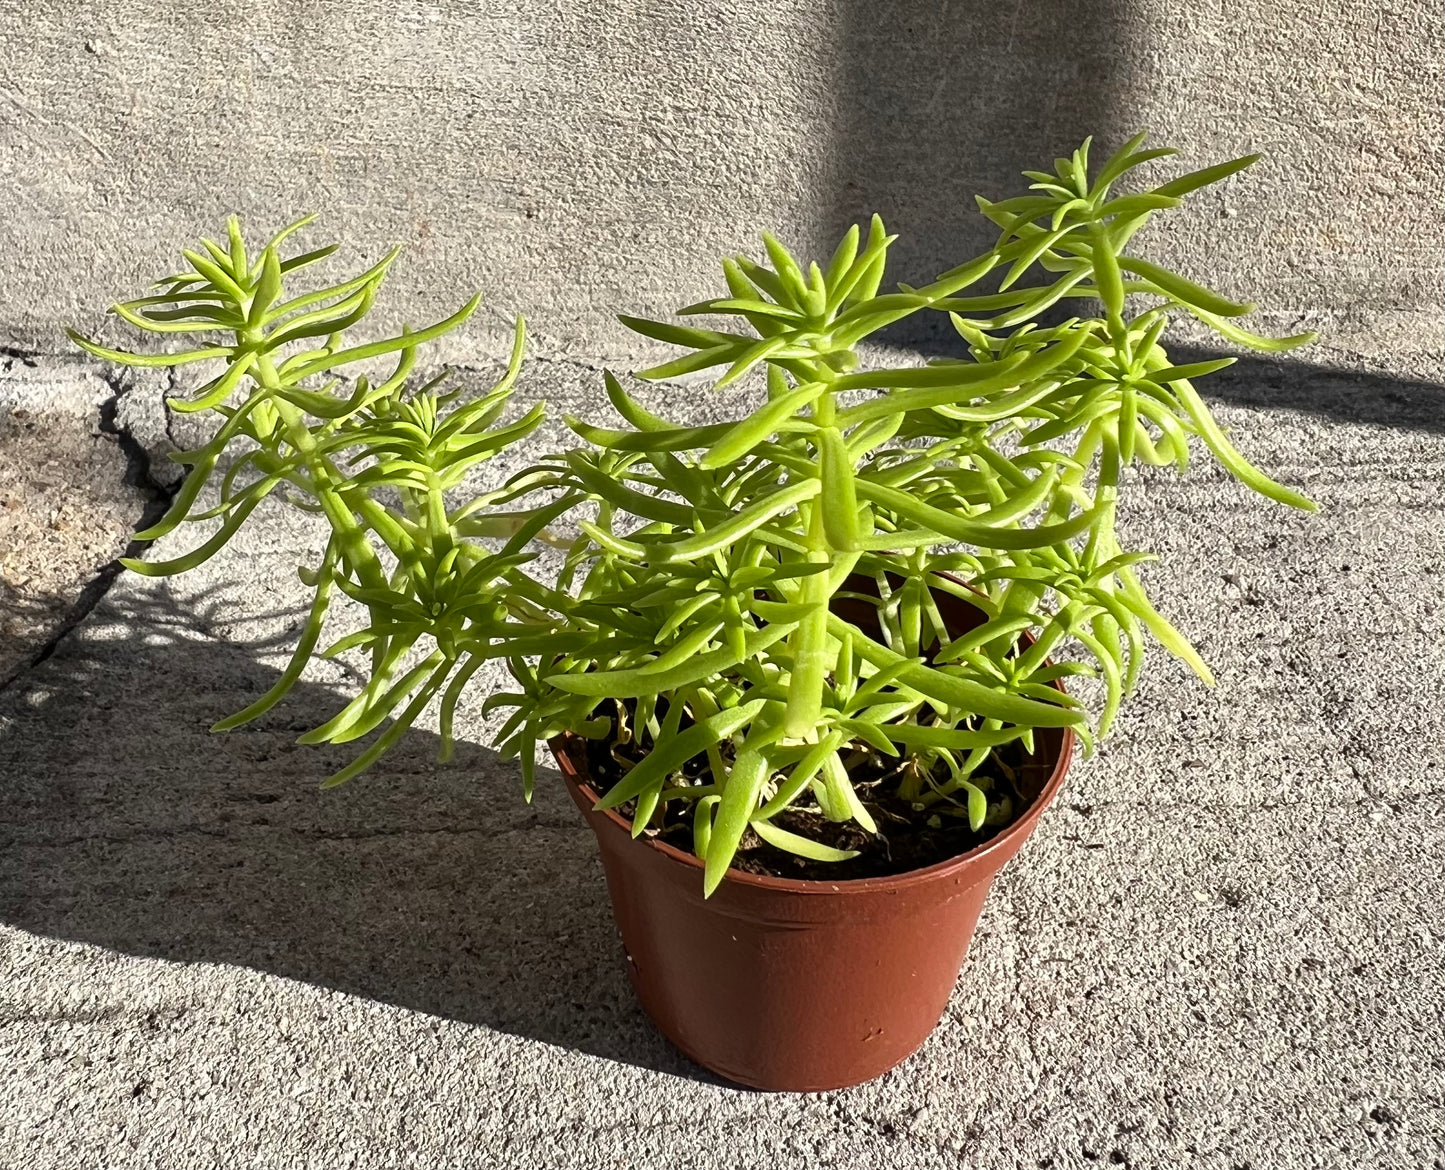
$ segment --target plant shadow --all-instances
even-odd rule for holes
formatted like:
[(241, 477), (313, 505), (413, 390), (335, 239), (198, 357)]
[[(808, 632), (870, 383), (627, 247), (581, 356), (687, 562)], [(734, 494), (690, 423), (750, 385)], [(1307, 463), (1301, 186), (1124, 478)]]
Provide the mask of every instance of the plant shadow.
[[(1091, 136), (1094, 167), (1144, 126), (1131, 100), (1152, 68), (1150, 31), (1158, 15), (1134, 0), (1082, 6), (1057, 0), (963, 0), (952, 5), (905, 0), (882, 6), (853, 1), (835, 9), (838, 48), (833, 84), (838, 100), (830, 162), (832, 189), (821, 209), (811, 253), (823, 261), (847, 227), (877, 212), (897, 241), (891, 246), (884, 292), (900, 281), (917, 285), (986, 252), (998, 240), (997, 228), (978, 211), (973, 196), (999, 200), (1026, 193), (1025, 169), (1045, 171)], [(1336, 420), (1445, 434), (1445, 388), (1438, 384), (1438, 361), (1426, 370), (1429, 381), (1347, 371), (1311, 364), (1308, 349), (1283, 360), (1247, 355), (1234, 367), (1200, 382), (1204, 393), (1241, 405), (1298, 410)], [(918, 313), (878, 333), (874, 340), (921, 351), (929, 358), (967, 353), (945, 313)], [(1184, 156), (1160, 163), (1159, 178), (1221, 160), (1191, 147)], [(1066, 300), (1040, 316), (1045, 325), (1097, 309)], [(1169, 350), (1188, 362), (1222, 355), (1217, 352), (1182, 345)], [(1181, 145), (1163, 134), (1150, 138), (1150, 146)], [(972, 292), (992, 291), (992, 277)]]
[[(1232, 356), (1236, 363), (1199, 380), (1196, 387), (1205, 398), (1261, 410), (1292, 410), (1340, 423), (1445, 435), (1445, 385), (1432, 381), (1316, 364), (1296, 357), (1230, 353), (1217, 348), (1188, 344), (1167, 344), (1170, 357), (1180, 365)], [(919, 348), (927, 358), (966, 356), (965, 344), (956, 336), (950, 341), (941, 338)]]
[(417, 730), (374, 771), (335, 791), (318, 791), (318, 782), (349, 757), (347, 749), (297, 747), (296, 734), (329, 718), (341, 704), (331, 689), (305, 681), (261, 721), (224, 736), (209, 735), (209, 724), (262, 694), (279, 673), (256, 661), (257, 649), (207, 637), (205, 613), (154, 591), (119, 589), (45, 662), (0, 695), (0, 792), (8, 811), (0, 835), (0, 920), (34, 933), (168, 961), (237, 965), (675, 1075), (713, 1081), (669, 1046), (639, 1008), (629, 986), (594, 841), (555, 773), (541, 769), (532, 805), (522, 800), (518, 769), (477, 744), (458, 742), (455, 763), (436, 765), (437, 737)]

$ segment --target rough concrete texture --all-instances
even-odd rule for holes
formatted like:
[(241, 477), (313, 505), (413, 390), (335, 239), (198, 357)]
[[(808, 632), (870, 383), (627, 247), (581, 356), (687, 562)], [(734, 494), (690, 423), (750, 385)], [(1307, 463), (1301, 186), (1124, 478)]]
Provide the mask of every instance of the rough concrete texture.
[[(0, 342), (0, 437), (0, 559), (6, 579), (0, 683), (0, 1167), (362, 1166), (725, 1167), (1445, 1167), (1445, 981), (1442, 603), (1441, 107), (1445, 20), (1428, 0), (1319, 9), (1296, 0), (888, 5), (611, 0), (552, 4), (50, 2), (19, 0), (0, 21)], [(333, 272), (354, 271), (395, 241), (407, 246), (373, 319), (376, 329), (443, 316), (480, 286), (489, 305), (436, 356), (489, 370), (505, 352), (512, 313), (526, 312), (537, 344), (519, 396), (597, 416), (597, 367), (642, 357), (613, 313), (659, 314), (719, 290), (718, 255), (755, 247), (761, 227), (814, 254), (875, 209), (900, 233), (893, 278), (918, 281), (988, 246), (970, 196), (1015, 194), (1019, 176), (1095, 133), (1108, 149), (1144, 125), (1183, 150), (1182, 167), (1263, 149), (1267, 160), (1157, 224), (1148, 255), (1266, 309), (1265, 326), (1322, 330), (1309, 365), (1246, 362), (1208, 384), (1246, 453), (1320, 499), (1323, 517), (1285, 513), (1201, 466), (1188, 487), (1152, 475), (1131, 498), (1133, 538), (1166, 558), (1148, 574), (1160, 602), (1216, 666), (1220, 687), (1206, 692), (1161, 654), (1107, 746), (1086, 763), (995, 891), (945, 1021), (920, 1054), (878, 1083), (838, 1094), (762, 1096), (720, 1085), (670, 1051), (631, 1000), (591, 839), (554, 781), (527, 808), (475, 709), (496, 676), (477, 677), (455, 767), (432, 764), (436, 738), (423, 729), (379, 773), (331, 794), (314, 788), (344, 755), (295, 747), (295, 734), (329, 717), (354, 679), (346, 663), (316, 664), (288, 703), (249, 729), (213, 738), (204, 729), (275, 679), (305, 598), (293, 570), (322, 546), (306, 518), (267, 511), (204, 571), (165, 583), (111, 575), (130, 530), (176, 480), (162, 454), (201, 433), (161, 407), (165, 375), (116, 380), (66, 356), (65, 323), (124, 338), (100, 310), (176, 267), (179, 249), (237, 210), (258, 233), (317, 209), (316, 239), (344, 242)], [(648, 399), (667, 414), (707, 419), (736, 404), (672, 389)], [(914, 328), (893, 341), (936, 352), (937, 335)], [(50, 655), (6, 684), (5, 664)], [(558, 441), (553, 423), (517, 459)]]
[[(127, 549), (132, 534), (159, 495), (142, 470), (146, 458), (133, 459), (124, 419), (118, 420), (117, 402), (124, 396), (93, 369), (76, 362), (45, 360), (7, 351), (0, 353), (0, 687), (11, 679), (78, 617), (99, 594), (115, 571), (114, 559)], [(158, 399), (151, 396), (151, 410), (164, 412)]]
[[(458, 763), (434, 765), (435, 736), (423, 729), (379, 773), (327, 794), (314, 786), (344, 755), (294, 746), (295, 735), (332, 714), (348, 681), (345, 664), (317, 664), (287, 703), (247, 730), (212, 738), (205, 726), (257, 696), (276, 676), (304, 597), (293, 566), (321, 548), (311, 519), (274, 509), (204, 570), (163, 583), (125, 576), (51, 657), (0, 694), (0, 969), (0, 1166), (144, 1168), (243, 1166), (792, 1167), (1437, 1167), (1445, 1156), (1445, 939), (1436, 909), (1445, 903), (1445, 730), (1438, 716), (1445, 660), (1441, 485), (1445, 403), (1435, 386), (1258, 362), (1214, 380), (1218, 413), (1247, 454), (1321, 502), (1322, 516), (1297, 515), (1255, 498), (1202, 464), (1188, 487), (1152, 476), (1127, 501), (1132, 538), (1165, 558), (1147, 574), (1159, 602), (1214, 663), (1220, 686), (1207, 691), (1160, 655), (1106, 748), (1077, 768), (1058, 804), (998, 883), (945, 1019), (920, 1053), (877, 1083), (840, 1093), (762, 1096), (720, 1084), (669, 1050), (631, 999), (592, 840), (550, 771), (527, 808), (513, 767), (496, 763), (473, 705), (461, 720)], [(534, 364), (518, 393), (597, 413), (596, 373), (556, 362)], [(163, 541), (156, 558), (183, 549), (190, 535)], [(703, 397), (702, 416), (728, 407)]]
[(409, 249), (380, 310), (389, 323), (444, 315), (480, 286), (491, 300), (486, 321), (451, 342), (449, 357), (468, 361), (500, 351), (509, 315), (526, 312), (547, 352), (619, 361), (637, 350), (612, 314), (664, 312), (717, 290), (717, 255), (756, 247), (764, 226), (804, 249), (827, 249), (846, 224), (877, 210), (900, 232), (898, 278), (917, 281), (972, 255), (990, 241), (971, 196), (1016, 194), (1021, 168), (1042, 166), (1092, 133), (1110, 148), (1142, 126), (1183, 150), (1186, 167), (1263, 149), (1268, 161), (1176, 212), (1152, 235), (1152, 255), (1269, 310), (1273, 325), (1320, 327), (1336, 361), (1399, 374), (1440, 355), (1442, 221), (1438, 213), (1445, 20), (1433, 0), (1335, 6), (1323, 20), (1316, 5), (1297, 0), (896, 4), (645, 0), (564, 0), (556, 5), (314, 2), (302, 11), (278, 0), (64, 2), (19, 0), (0, 23), (1, 334), (40, 352), (59, 352), (61, 324), (99, 325), (102, 306), (175, 268), (179, 249), (237, 210), (260, 233), (310, 209), (324, 213), (318, 236), (343, 240), (354, 263), (372, 260), (393, 241)]

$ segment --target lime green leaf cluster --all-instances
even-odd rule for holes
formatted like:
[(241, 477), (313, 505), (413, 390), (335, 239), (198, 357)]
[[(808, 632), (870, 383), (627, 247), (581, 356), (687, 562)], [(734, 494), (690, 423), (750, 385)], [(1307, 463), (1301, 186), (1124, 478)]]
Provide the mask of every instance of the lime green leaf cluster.
[[(484, 661), (504, 659), (516, 688), (489, 696), (484, 711), (507, 711), (496, 742), (519, 761), (530, 796), (535, 745), (562, 732), (610, 739), (625, 771), (601, 805), (630, 808), (635, 836), (685, 817), (711, 893), (750, 837), (817, 862), (854, 855), (798, 831), (796, 811), (878, 833), (876, 795), (892, 792), (923, 818), (953, 818), (977, 830), (1012, 815), (989, 761), (1011, 744), (1031, 751), (1037, 729), (1071, 727), (1091, 745), (1135, 686), (1151, 637), (1209, 681), (1206, 663), (1149, 600), (1136, 570), (1151, 554), (1123, 548), (1115, 534), (1119, 489), (1134, 464), (1185, 470), (1199, 446), (1250, 488), (1294, 507), (1313, 505), (1247, 462), (1215, 422), (1193, 384), (1229, 362), (1175, 363), (1161, 342), (1170, 318), (1189, 314), (1235, 343), (1277, 352), (1310, 338), (1265, 339), (1236, 323), (1251, 309), (1133, 253), (1132, 243), (1152, 217), (1254, 162), (1246, 157), (1122, 195), (1115, 187), (1170, 151), (1145, 148), (1140, 134), (1091, 173), (1088, 142), (1049, 171), (1028, 172), (1028, 194), (978, 206), (1000, 232), (994, 247), (923, 286), (882, 291), (892, 237), (879, 218), (848, 231), (826, 263), (804, 263), (766, 233), (763, 258), (723, 261), (724, 295), (684, 307), (686, 324), (622, 317), (636, 333), (684, 352), (635, 376), (650, 383), (711, 370), (717, 387), (752, 379), (761, 400), (745, 417), (702, 425), (664, 417), (638, 400), (636, 384), (606, 373), (603, 385), (623, 427), (568, 417), (581, 444), (543, 459), (498, 490), (462, 500), (468, 470), (537, 427), (542, 407), (502, 423), (523, 352), (520, 320), (507, 376), (477, 399), (407, 383), (418, 345), (462, 323), (477, 301), (435, 326), (360, 345), (343, 337), (369, 310), (393, 256), (349, 281), (301, 294), (283, 286), (333, 249), (282, 257), (289, 228), (251, 257), (233, 221), (229, 242), (185, 253), (191, 269), (115, 313), (146, 331), (197, 334), (195, 348), (169, 355), (131, 354), (76, 340), (104, 359), (166, 367), (216, 360), (221, 371), (175, 407), (216, 413), (223, 421), (209, 445), (178, 457), (192, 469), (173, 510), (147, 536), (160, 536), (186, 519), (221, 522), (195, 553), (137, 571), (176, 573), (214, 554), (270, 493), (325, 514), (333, 534), (319, 565), (304, 572), (316, 595), (291, 665), (268, 695), (220, 726), (229, 728), (266, 710), (299, 678), (337, 592), (368, 609), (369, 624), (326, 651), (367, 650), (372, 674), (356, 698), (305, 742), (372, 742), (334, 783), (366, 769), (436, 700), (447, 753), (458, 697)], [(869, 367), (864, 344), (877, 331), (915, 313), (947, 313), (968, 354), (911, 368)], [(980, 625), (960, 636), (943, 623), (938, 594), (961, 595), (982, 613)], [(390, 354), (398, 365), (385, 381), (340, 383), (339, 368)], [(524, 570), (539, 539), (564, 549), (556, 579), (543, 581)], [(1099, 679), (1096, 711), (1058, 685), (1082, 674)], [(1080, 301), (1103, 312), (1044, 324), (1045, 312)], [(840, 599), (863, 606), (867, 621), (840, 617)]]
[[(766, 234), (763, 260), (724, 260), (726, 295), (684, 307), (682, 316), (714, 318), (709, 328), (622, 317), (632, 330), (687, 352), (637, 375), (652, 382), (713, 369), (719, 388), (756, 374), (766, 397), (746, 418), (699, 426), (660, 418), (608, 373), (607, 396), (628, 427), (613, 430), (576, 417), (567, 421), (589, 447), (557, 458), (553, 483), (595, 506), (568, 558), (577, 593), (567, 621), (583, 642), (540, 667), (531, 699), (517, 698), (520, 728), (529, 702), (540, 724), (555, 725), (569, 704), (578, 724), (608, 698), (633, 704), (629, 733), (648, 753), (603, 802), (611, 808), (635, 799), (634, 832), (662, 824), (669, 801), (689, 803), (709, 893), (725, 872), (749, 827), (771, 845), (817, 860), (821, 845), (776, 823), (792, 807), (876, 831), (867, 795), (849, 776), (880, 775), (923, 816), (953, 815), (978, 828), (1006, 797), (992, 790), (985, 765), (995, 749), (1046, 727), (1074, 727), (1087, 741), (1106, 730), (1139, 677), (1146, 639), (1151, 636), (1209, 680), (1207, 665), (1150, 602), (1135, 571), (1150, 555), (1121, 548), (1114, 529), (1123, 470), (1137, 463), (1186, 469), (1195, 440), (1249, 486), (1289, 505), (1311, 505), (1246, 462), (1213, 421), (1192, 383), (1229, 362), (1176, 365), (1160, 343), (1171, 314), (1188, 313), (1212, 325), (1250, 310), (1131, 253), (1128, 247), (1150, 217), (1254, 161), (1245, 158), (1130, 195), (1114, 192), (1121, 179), (1169, 151), (1145, 150), (1140, 135), (1089, 175), (1088, 143), (1049, 172), (1032, 172), (1029, 195), (979, 207), (1001, 232), (993, 249), (922, 287), (880, 293), (892, 237), (879, 218), (848, 231), (827, 263), (805, 264)], [(881, 328), (917, 312), (947, 312), (969, 355), (910, 368), (866, 368), (860, 345)], [(853, 625), (830, 611), (851, 573), (872, 579), (875, 622)], [(980, 628), (957, 639), (945, 628), (932, 591), (961, 592), (986, 615)], [(1099, 678), (1103, 700), (1092, 717), (1055, 684), (1083, 673)], [(1076, 300), (1102, 302), (1104, 316), (1040, 325), (1045, 310)], [(1266, 340), (1230, 324), (1227, 338), (1272, 349), (1309, 339)], [(965, 591), (943, 572), (967, 579), (978, 592)]]
[[(195, 347), (177, 353), (143, 354), (106, 348), (72, 331), (72, 340), (94, 356), (132, 366), (174, 367), (212, 360), (219, 371), (187, 396), (170, 400), (177, 412), (211, 412), (221, 423), (206, 446), (172, 455), (189, 473), (166, 516), (138, 536), (153, 541), (186, 523), (214, 523), (215, 531), (190, 552), (167, 561), (126, 560), (127, 568), (160, 577), (190, 570), (216, 554), (269, 495), (323, 514), (333, 532), (319, 564), (299, 570), (315, 596), (288, 667), (264, 697), (215, 726), (226, 731), (261, 716), (289, 693), (321, 641), (333, 597), (339, 593), (363, 606), (367, 625), (323, 649), (329, 656), (362, 647), (371, 660), (369, 684), (335, 717), (302, 737), (300, 742), (346, 744), (377, 732), (369, 747), (326, 782), (339, 784), (371, 766), (439, 695), (445, 754), (449, 753), (452, 716), (467, 679), (498, 645), (538, 634), (545, 610), (527, 599), (520, 567), (536, 555), (528, 547), (556, 507), (500, 518), (484, 499), (457, 506), (452, 501), (470, 469), (535, 429), (543, 417), (541, 404), (513, 422), (501, 424), (523, 356), (524, 324), (518, 318), (510, 363), (500, 383), (468, 401), (434, 380), (419, 387), (409, 381), (419, 346), (461, 325), (477, 309), (478, 296), (441, 322), (358, 345), (347, 336), (371, 308), (397, 252), (352, 279), (303, 291), (293, 287), (299, 275), (337, 250), (332, 246), (287, 256), (283, 245), (311, 220), (293, 222), (253, 255), (233, 217), (225, 246), (209, 240), (183, 253), (190, 269), (157, 283), (158, 293), (112, 307), (114, 315), (145, 332), (187, 336)], [(343, 383), (346, 368), (374, 359), (395, 359), (390, 374), (376, 382), (363, 373)], [(489, 519), (503, 521), (486, 530), (507, 537), (501, 549), (490, 549), (470, 535)]]

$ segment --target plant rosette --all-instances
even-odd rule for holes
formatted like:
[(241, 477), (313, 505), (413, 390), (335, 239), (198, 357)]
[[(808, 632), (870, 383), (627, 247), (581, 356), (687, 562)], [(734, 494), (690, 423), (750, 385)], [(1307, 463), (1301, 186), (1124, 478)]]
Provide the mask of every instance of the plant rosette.
[[(741, 1082), (775, 1088), (826, 1088), (873, 1077), (917, 1048), (941, 1014), (990, 883), (1058, 789), (1076, 736), (1088, 751), (1136, 685), (1150, 638), (1212, 682), (1203, 660), (1148, 599), (1137, 568), (1153, 556), (1117, 541), (1118, 486), (1133, 465), (1186, 469), (1199, 445), (1248, 487), (1296, 508), (1313, 505), (1245, 461), (1213, 419), (1193, 383), (1233, 359), (1177, 364), (1161, 343), (1171, 317), (1186, 313), (1237, 345), (1280, 352), (1311, 337), (1262, 338), (1237, 323), (1250, 309), (1132, 254), (1130, 243), (1154, 214), (1250, 165), (1254, 156), (1191, 172), (1143, 192), (1115, 194), (1117, 182), (1170, 150), (1145, 150), (1140, 134), (1090, 175), (1087, 142), (1015, 199), (978, 204), (1000, 233), (990, 251), (923, 286), (880, 292), (892, 238), (878, 219), (846, 233), (827, 265), (803, 265), (765, 233), (767, 262), (724, 260), (727, 294), (680, 310), (719, 327), (621, 318), (635, 332), (685, 352), (634, 377), (652, 383), (717, 369), (716, 387), (754, 379), (762, 400), (741, 420), (700, 426), (655, 415), (611, 372), (603, 380), (623, 429), (567, 418), (582, 444), (538, 461), (490, 492), (467, 491), (470, 469), (523, 439), (543, 420), (543, 406), (503, 422), (524, 352), (520, 318), (506, 376), (479, 398), (409, 381), (418, 346), (463, 323), (478, 301), (434, 326), (359, 345), (344, 336), (366, 316), (395, 253), (351, 281), (295, 294), (286, 285), (332, 248), (282, 257), (295, 223), (252, 256), (234, 219), (227, 242), (184, 253), (190, 268), (113, 312), (148, 332), (204, 335), (196, 349), (143, 355), (76, 341), (105, 360), (158, 367), (216, 360), (221, 370), (173, 409), (214, 412), (223, 420), (209, 444), (174, 456), (191, 470), (170, 512), (143, 539), (193, 520), (220, 524), (190, 555), (128, 566), (153, 576), (182, 571), (215, 554), (269, 495), (321, 513), (333, 532), (319, 563), (300, 570), (315, 597), (289, 666), (267, 694), (217, 729), (258, 717), (286, 695), (318, 648), (336, 592), (364, 607), (366, 624), (323, 651), (364, 656), (370, 674), (353, 699), (302, 743), (370, 741), (327, 785), (366, 771), (432, 706), (449, 756), (456, 708), (482, 664), (502, 661), (516, 688), (486, 696), (482, 713), (508, 711), (495, 742), (519, 762), (530, 799), (538, 744), (552, 744), (570, 788), (596, 829), (635, 984), (652, 1018), (693, 1059)], [(908, 368), (867, 368), (859, 347), (885, 326), (924, 311), (947, 313), (968, 354)], [(387, 377), (344, 379), (344, 368), (394, 354)], [(539, 542), (562, 549), (556, 574), (535, 573)], [(1076, 300), (1102, 305), (1102, 317), (1062, 317)]]

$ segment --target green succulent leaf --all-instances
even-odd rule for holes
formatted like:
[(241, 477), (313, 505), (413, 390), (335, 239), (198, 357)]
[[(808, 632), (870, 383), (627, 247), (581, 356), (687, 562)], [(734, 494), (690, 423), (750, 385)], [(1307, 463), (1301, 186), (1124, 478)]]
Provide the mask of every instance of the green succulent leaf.
[(755, 817), (750, 822), (750, 827), (768, 844), (808, 860), (827, 862), (835, 862), (851, 860), (860, 854), (857, 850), (840, 849), (817, 842), (774, 825), (766, 820)]

